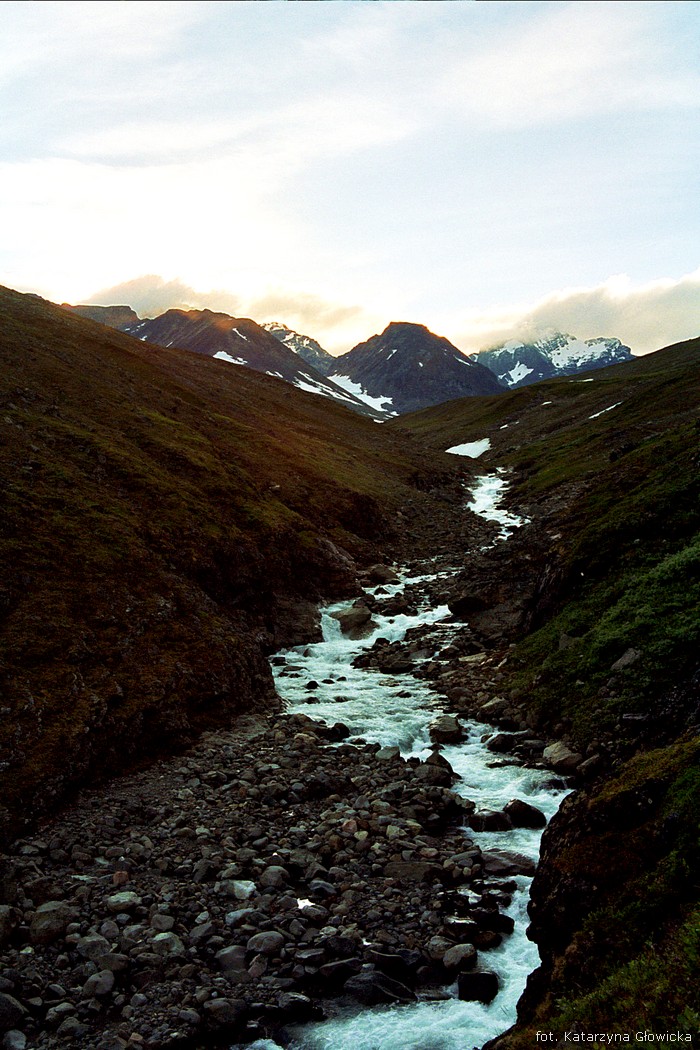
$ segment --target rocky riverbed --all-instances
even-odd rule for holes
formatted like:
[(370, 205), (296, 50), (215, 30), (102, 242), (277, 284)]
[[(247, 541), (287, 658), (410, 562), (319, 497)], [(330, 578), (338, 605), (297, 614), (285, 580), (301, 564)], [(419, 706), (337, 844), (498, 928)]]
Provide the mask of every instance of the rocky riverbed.
[[(239, 720), (235, 731), (212, 731), (185, 753), (90, 792), (0, 860), (0, 1025), (4, 1049), (81, 1047), (87, 1050), (120, 1050), (125, 1047), (202, 1047), (268, 1038), (287, 1046), (295, 1026), (335, 1013), (339, 1003), (351, 1009), (445, 999), (448, 994), (487, 1004), (498, 994), (500, 978), (489, 966), (488, 953), (513, 931), (513, 918), (505, 913), (519, 876), (533, 874), (533, 858), (518, 852), (516, 829), (542, 826), (545, 817), (521, 798), (494, 810), (475, 807), (453, 767), (466, 735), (460, 714), (497, 722), (504, 730), (488, 743), (495, 765), (547, 760), (545, 749), (510, 702), (497, 695), (502, 650), (484, 648), (483, 639), (444, 607), (396, 641), (371, 637), (338, 681), (307, 682), (302, 664), (314, 648), (274, 659), (280, 684), (286, 677), (304, 692), (305, 711)], [(335, 718), (351, 714), (352, 700), (342, 694), (353, 674), (379, 676), (400, 703), (418, 689), (418, 706), (404, 715), (407, 725), (429, 697), (432, 748), (406, 759), (396, 747), (369, 741)], [(432, 573), (405, 585), (368, 576), (365, 597), (338, 618), (345, 635), (366, 634), (450, 598), (445, 567), (432, 566)], [(496, 838), (479, 847), (472, 833), (511, 832), (512, 844)], [(325, 692), (333, 694), (332, 716), (314, 708)], [(571, 772), (583, 759), (575, 755), (561, 772)]]
[(449, 788), (453, 777), (437, 749), (427, 762), (403, 761), (394, 750), (367, 744), (329, 745), (344, 729), (320, 726), (301, 715), (272, 718), (254, 725), (246, 736), (230, 732), (208, 733), (192, 751), (88, 795), (38, 834), (18, 842), (14, 859), (4, 858), (2, 869), (0, 1016), (6, 1046), (110, 1048), (185, 1045), (270, 1034), (283, 1041), (286, 1024), (322, 1017), (323, 1001), (342, 993), (363, 1004), (410, 1001), (419, 993), (441, 997), (441, 987), (459, 977), (462, 996), (487, 999), (495, 993), (494, 979), (473, 972), (479, 949), (493, 947), (513, 925), (499, 910), (513, 888), (504, 878), (528, 862), (478, 849), (462, 828), (472, 807)]

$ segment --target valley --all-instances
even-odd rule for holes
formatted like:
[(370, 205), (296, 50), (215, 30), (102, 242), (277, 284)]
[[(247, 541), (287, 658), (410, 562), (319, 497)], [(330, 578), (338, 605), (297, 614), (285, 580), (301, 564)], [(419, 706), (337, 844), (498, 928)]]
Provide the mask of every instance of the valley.
[[(697, 340), (594, 372), (456, 400), (382, 422), (270, 376), (187, 350), (153, 346), (30, 296), (2, 290), (3, 505), (1, 598), (3, 662), (0, 1023), (40, 1047), (195, 1047), (274, 1038), (280, 1045), (435, 1050), (485, 1043), (503, 1050), (532, 1047), (537, 1031), (635, 1030), (700, 1032), (698, 873), (699, 481)], [(488, 865), (489, 849), (532, 850), (502, 815), (505, 799), (474, 802), (468, 779), (478, 760), (459, 750), (482, 737), (506, 794), (533, 793), (549, 820), (532, 889), (530, 933), (542, 957), (520, 1000), (466, 1003), (469, 974), (489, 973), (498, 935), (508, 952), (512, 895), (529, 867)], [(342, 671), (308, 663), (324, 643), (318, 605), (330, 601), (367, 633)], [(297, 1029), (329, 1014), (348, 981), (347, 995), (392, 1019), (387, 1029)], [(458, 1010), (431, 1033), (402, 1012), (417, 997), (433, 1012)], [(479, 809), (493, 809), (501, 829), (478, 841)], [(501, 485), (501, 520), (482, 517)], [(375, 682), (392, 704), (384, 714)], [(455, 982), (465, 997), (443, 997)]]

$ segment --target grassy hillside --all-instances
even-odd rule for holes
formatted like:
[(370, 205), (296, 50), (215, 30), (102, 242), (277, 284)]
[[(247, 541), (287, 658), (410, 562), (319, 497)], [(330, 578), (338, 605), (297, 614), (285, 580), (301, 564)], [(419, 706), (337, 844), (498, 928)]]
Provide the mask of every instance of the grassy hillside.
[(405, 536), (407, 517), (436, 502), (428, 491), (445, 480), (449, 499), (450, 463), (436, 473), (430, 457), (371, 422), (275, 379), (186, 352), (151, 347), (35, 298), (2, 289), (0, 293), (0, 475), (4, 487), (0, 526), (0, 649), (4, 716), (0, 728), (3, 816), (6, 827), (54, 804), (72, 784), (98, 772), (122, 769), (133, 757), (171, 746), (201, 726), (226, 719), (273, 694), (263, 650), (272, 643), (285, 615), (294, 629), (295, 601), (353, 590), (352, 556), (368, 559)]
[(497, 398), (451, 404), (401, 420), (400, 425), (436, 449), (489, 436), (492, 448), (478, 461), (482, 469), (511, 468), (512, 498), (533, 520), (507, 566), (517, 576), (519, 558), (540, 558), (541, 569), (528, 625), (503, 667), (505, 692), (530, 724), (559, 737), (598, 762), (593, 782), (573, 796), (549, 830), (533, 892), (533, 929), (543, 957), (543, 971), (531, 982), (520, 1010), (521, 1024), (496, 1043), (503, 1050), (531, 1047), (538, 1029), (624, 1032), (680, 1030), (700, 1034), (697, 968), (700, 939), (700, 753), (697, 746), (700, 721), (700, 339), (586, 377), (542, 383)]
[[(538, 550), (543, 561), (540, 589), (533, 603), (529, 626), (537, 628), (520, 642), (510, 662), (512, 687), (527, 696), (528, 709), (552, 726), (563, 722), (578, 747), (586, 748), (600, 733), (614, 734), (623, 713), (644, 715), (652, 698), (694, 672), (700, 647), (700, 422), (700, 339), (595, 374), (594, 378), (549, 381), (496, 398), (462, 401), (402, 419), (400, 425), (435, 449), (488, 436), (492, 447), (478, 461), (480, 469), (511, 468), (511, 498), (533, 518), (529, 546)], [(631, 648), (640, 654), (631, 665), (613, 673), (611, 668)]]

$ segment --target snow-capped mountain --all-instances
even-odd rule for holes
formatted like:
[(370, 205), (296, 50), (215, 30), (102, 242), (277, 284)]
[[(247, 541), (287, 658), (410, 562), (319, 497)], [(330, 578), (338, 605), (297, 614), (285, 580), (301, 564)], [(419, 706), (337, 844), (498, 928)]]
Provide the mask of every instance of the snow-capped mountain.
[(422, 325), (404, 322), (392, 322), (380, 335), (376, 335), (336, 359), (328, 378), (375, 408), (397, 415), (467, 396), (502, 393), (504, 387), (484, 365), (464, 355), (445, 338), (435, 335)]
[(237, 365), (246, 367), (286, 381), (300, 389), (328, 397), (362, 414), (383, 418), (387, 415), (373, 412), (364, 401), (325, 378), (321, 373), (273, 335), (254, 321), (208, 310), (183, 310), (173, 309), (153, 319), (141, 320), (122, 327), (123, 331), (141, 340), (163, 346), (189, 350)]
[(501, 382), (512, 388), (531, 384), (542, 380), (580, 373), (632, 360), (633, 356), (629, 348), (615, 338), (596, 338), (583, 341), (565, 333), (553, 333), (531, 343), (511, 340), (497, 347), (472, 355), (471, 358), (491, 370)]
[(278, 322), (268, 322), (260, 326), (297, 354), (309, 364), (316, 368), (321, 374), (327, 375), (334, 365), (336, 360), (329, 352), (322, 348), (318, 342), (310, 337), (299, 333)]

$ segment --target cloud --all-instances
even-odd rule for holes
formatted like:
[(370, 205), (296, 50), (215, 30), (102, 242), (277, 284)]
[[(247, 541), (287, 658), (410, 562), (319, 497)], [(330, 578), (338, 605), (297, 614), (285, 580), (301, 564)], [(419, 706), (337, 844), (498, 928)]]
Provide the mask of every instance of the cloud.
[(618, 337), (637, 354), (646, 354), (667, 345), (700, 335), (700, 269), (677, 280), (666, 278), (636, 285), (625, 275), (616, 275), (596, 287), (567, 289), (554, 292), (530, 306), (515, 307), (487, 314), (474, 314), (457, 326), (456, 344), (468, 352), (484, 349), (511, 338), (530, 339), (549, 329), (567, 332), (584, 339), (601, 336)]
[(237, 315), (241, 312), (241, 303), (239, 298), (225, 291), (197, 292), (191, 287), (178, 279), (166, 281), (160, 275), (144, 275), (100, 291), (90, 296), (85, 302), (92, 304), (107, 305), (129, 305), (142, 317), (151, 317), (156, 316), (170, 309), (210, 309)]
[(666, 52), (661, 34), (655, 30), (655, 5), (595, 3), (544, 4), (544, 12), (523, 26), (517, 22), (503, 33), (494, 45), (490, 43), (447, 67), (435, 94), (461, 111), (464, 116), (502, 128), (557, 123), (566, 119), (620, 111), (698, 106), (700, 79), (691, 66), (686, 70)]
[(141, 276), (98, 291), (85, 299), (86, 303), (104, 305), (129, 305), (142, 317), (152, 317), (171, 309), (209, 309), (237, 316), (250, 317), (259, 323), (275, 320), (280, 321), (289, 327), (318, 339), (325, 348), (332, 352), (342, 352), (366, 337), (369, 331), (377, 326), (377, 318), (359, 306), (330, 301), (316, 295), (285, 290), (271, 291), (261, 296), (252, 297), (238, 296), (224, 290), (199, 291), (177, 278), (166, 281), (162, 276), (151, 274)]

